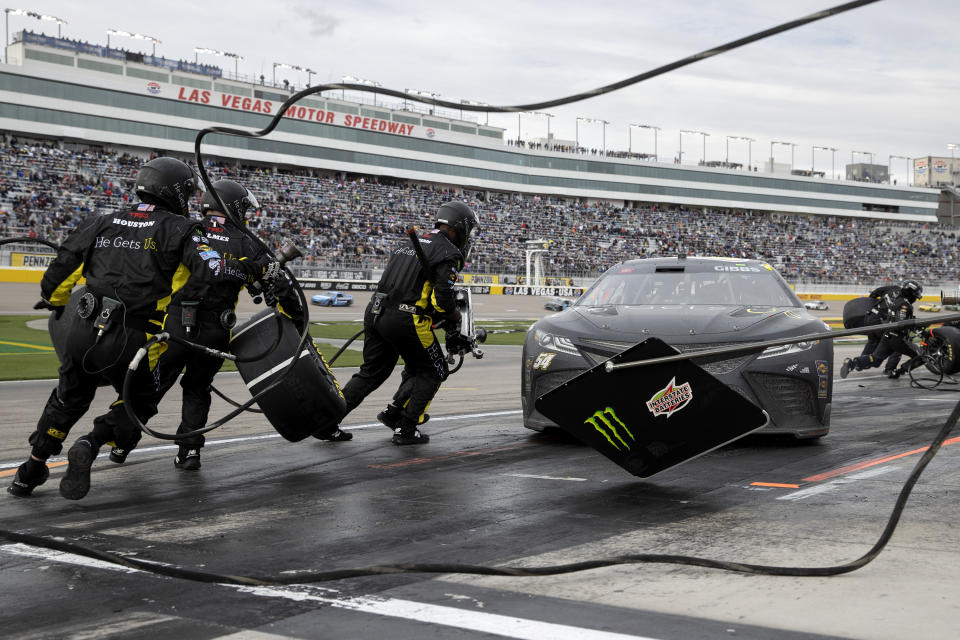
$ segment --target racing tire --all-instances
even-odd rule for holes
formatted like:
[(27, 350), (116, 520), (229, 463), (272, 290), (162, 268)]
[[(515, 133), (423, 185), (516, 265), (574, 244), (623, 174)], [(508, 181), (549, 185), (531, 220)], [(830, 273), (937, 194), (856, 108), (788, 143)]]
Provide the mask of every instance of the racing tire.
[[(876, 307), (880, 302), (876, 299), (867, 297), (853, 298), (845, 304), (843, 308), (843, 324), (846, 329), (858, 328), (867, 326), (868, 320), (868, 313)], [(868, 322), (872, 325), (876, 322)], [(879, 316), (875, 316), (879, 320)]]
[(925, 359), (926, 368), (933, 374), (938, 375), (942, 372), (945, 375), (952, 375), (960, 371), (960, 329), (952, 326), (942, 326), (931, 329), (930, 333), (933, 337), (927, 337), (927, 352), (938, 354), (935, 361)]
[[(297, 328), (289, 318), (282, 317), (280, 323), (282, 331), (276, 348), (261, 359), (236, 363), (238, 371), (252, 394), (257, 394), (273, 382), (296, 359), (293, 368), (280, 384), (266, 391), (257, 402), (265, 417), (280, 435), (288, 441), (296, 442), (316, 433), (324, 433), (335, 430), (346, 413), (346, 403), (335, 377), (328, 364), (310, 339), (306, 341), (300, 353), (295, 353), (300, 337)], [(231, 352), (242, 358), (263, 352), (277, 340), (277, 322), (271, 309), (260, 312), (235, 330), (231, 338)]]

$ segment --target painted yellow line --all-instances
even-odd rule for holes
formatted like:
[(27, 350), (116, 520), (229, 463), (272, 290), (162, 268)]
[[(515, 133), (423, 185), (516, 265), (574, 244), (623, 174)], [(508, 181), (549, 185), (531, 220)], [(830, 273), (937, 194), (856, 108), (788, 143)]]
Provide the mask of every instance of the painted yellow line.
[(30, 348), (45, 351), (54, 351), (54, 348), (51, 346), (46, 346), (23, 343), (8, 341), (0, 340), (0, 344)]
[[(0, 477), (9, 477), (14, 475), (18, 469), (14, 468), (0, 471)], [(48, 463), (46, 467), (51, 468), (58, 467), (67, 465), (69, 463), (66, 461)]]
[(55, 352), (49, 351), (44, 351), (40, 352), (36, 351), (23, 351), (25, 352), (20, 352), (0, 353), (0, 357), (7, 356), (12, 356), (35, 355), (49, 355)]
[(752, 482), (750, 486), (768, 487), (783, 488), (798, 488), (801, 486), (797, 484), (774, 483), (760, 482)]

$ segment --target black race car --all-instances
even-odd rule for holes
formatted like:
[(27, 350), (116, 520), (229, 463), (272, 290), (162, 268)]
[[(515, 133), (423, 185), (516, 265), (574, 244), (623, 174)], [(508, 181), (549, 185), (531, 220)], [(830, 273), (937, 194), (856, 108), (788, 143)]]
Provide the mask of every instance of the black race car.
[[(763, 261), (720, 258), (678, 257), (629, 260), (606, 271), (566, 312), (541, 319), (529, 329), (523, 347), (522, 374), (523, 425), (538, 431), (555, 424), (535, 410), (534, 401), (544, 393), (648, 337), (658, 337), (683, 353), (740, 343), (819, 333), (830, 328), (807, 311), (775, 269)], [(788, 433), (802, 439), (824, 436), (829, 430), (832, 390), (833, 344), (830, 340), (767, 348), (764, 352), (697, 364), (764, 410), (771, 416), (765, 432)]]

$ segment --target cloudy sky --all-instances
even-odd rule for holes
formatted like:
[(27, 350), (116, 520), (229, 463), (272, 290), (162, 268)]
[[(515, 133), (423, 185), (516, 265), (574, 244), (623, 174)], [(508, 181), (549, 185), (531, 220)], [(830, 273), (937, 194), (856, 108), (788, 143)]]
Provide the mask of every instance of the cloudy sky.
[[(841, 2), (837, 0), (616, 0), (488, 1), (362, 0), (319, 2), (312, 0), (235, 0), (219, 3), (37, 0), (23, 8), (64, 18), (63, 35), (105, 44), (107, 28), (142, 33), (161, 39), (157, 54), (193, 60), (195, 46), (240, 53), (239, 73), (272, 78), (275, 61), (314, 69), (313, 83), (339, 81), (345, 74), (377, 81), (387, 88), (428, 90), (454, 101), (467, 99), (494, 104), (524, 104), (560, 97), (613, 82)], [(707, 160), (724, 160), (729, 143), (730, 161), (760, 163), (771, 154), (771, 141), (788, 142), (772, 147), (776, 161), (806, 168), (829, 171), (834, 157), (838, 172), (856, 151), (856, 160), (886, 163), (895, 156), (950, 155), (947, 143), (960, 143), (960, 49), (957, 45), (960, 5), (956, 0), (886, 0), (782, 34), (608, 95), (551, 110), (550, 130), (557, 138), (575, 139), (578, 116), (610, 121), (609, 125), (579, 123), (579, 138), (583, 146), (600, 147), (605, 133), (607, 149), (626, 149), (632, 143), (634, 151), (653, 153), (653, 130), (630, 129), (630, 122), (660, 127), (656, 148), (662, 160), (673, 160), (682, 142), (683, 162), (695, 163), (702, 158), (705, 140)], [(523, 138), (546, 136), (547, 118), (522, 115), (519, 126)], [(518, 116), (493, 114), (488, 120), (517, 137)], [(56, 25), (10, 16), (10, 31), (41, 26), (55, 34)], [(277, 68), (277, 77), (301, 87), (308, 81), (305, 73)], [(149, 43), (113, 37), (112, 43), (147, 52)], [(233, 70), (234, 62), (202, 53), (199, 60)], [(904, 181), (907, 162), (893, 158), (893, 173)], [(813, 146), (836, 147), (838, 152), (818, 151), (813, 158)], [(681, 129), (708, 132), (710, 137), (679, 133)], [(751, 145), (726, 136), (754, 137)]]

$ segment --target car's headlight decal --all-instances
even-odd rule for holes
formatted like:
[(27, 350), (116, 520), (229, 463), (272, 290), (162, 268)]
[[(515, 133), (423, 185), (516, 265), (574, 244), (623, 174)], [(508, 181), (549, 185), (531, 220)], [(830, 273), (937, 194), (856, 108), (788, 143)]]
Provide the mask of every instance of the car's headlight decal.
[(578, 356), (580, 353), (569, 338), (537, 329), (535, 333), (535, 337), (537, 342), (541, 347), (562, 353)]
[(772, 347), (767, 347), (756, 359), (761, 359), (775, 357), (798, 353), (810, 350), (813, 346), (819, 343), (819, 340)]

